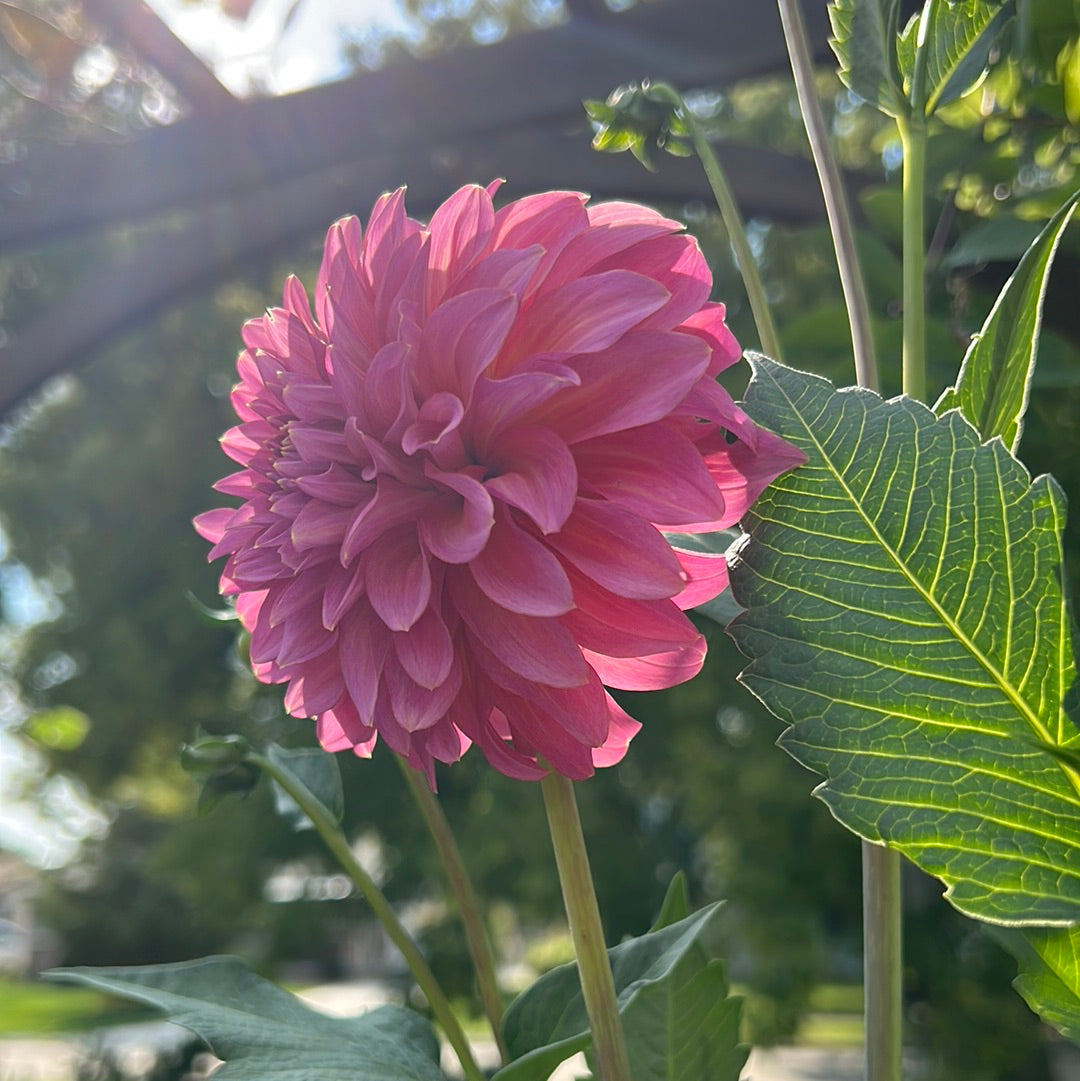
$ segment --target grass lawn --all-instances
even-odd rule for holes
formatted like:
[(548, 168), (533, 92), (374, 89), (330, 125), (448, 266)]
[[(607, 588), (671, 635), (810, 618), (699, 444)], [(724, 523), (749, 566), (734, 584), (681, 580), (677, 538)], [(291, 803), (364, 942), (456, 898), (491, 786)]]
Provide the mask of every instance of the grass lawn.
[(154, 1012), (90, 989), (42, 982), (15, 980), (0, 976), (0, 1036), (37, 1035), (83, 1031), (108, 1024), (143, 1020), (158, 1015)]

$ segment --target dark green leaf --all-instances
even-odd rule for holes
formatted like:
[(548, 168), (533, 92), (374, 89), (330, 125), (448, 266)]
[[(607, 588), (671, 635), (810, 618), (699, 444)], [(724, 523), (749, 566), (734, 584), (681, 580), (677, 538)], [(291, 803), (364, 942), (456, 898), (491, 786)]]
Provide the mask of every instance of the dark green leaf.
[(81, 983), (160, 1009), (173, 1022), (199, 1035), (226, 1064), (214, 1077), (227, 1081), (446, 1081), (438, 1065), (439, 1046), (429, 1023), (414, 1012), (388, 1005), (352, 1019), (331, 1018), (311, 1010), (294, 996), (253, 974), (238, 958), (214, 957), (186, 963), (136, 967), (59, 969), (47, 974), (52, 979)]
[(1001, 215), (975, 224), (963, 233), (955, 245), (942, 260), (941, 265), (944, 269), (977, 266), (994, 261), (1019, 260), (1038, 237), (1041, 227), (1038, 222), (1025, 220), (1008, 215)]
[(658, 931), (688, 917), (690, 913), (689, 892), (687, 876), (683, 871), (679, 871), (673, 877), (651, 931)]
[(995, 927), (990, 930), (992, 935), (1018, 959), (1019, 974), (1012, 984), (1035, 1013), (1075, 1043), (1080, 1043), (1080, 927), (1041, 927), (1021, 929)]
[(1055, 482), (1045, 475), (1034, 482), (999, 440), (986, 445), (957, 411), (941, 418), (910, 398), (886, 402), (866, 390), (835, 391), (827, 381), (756, 357), (745, 409), (755, 420), (806, 451), (809, 462), (771, 485), (744, 521), (748, 535), (731, 554), (732, 589), (747, 611), (728, 628), (752, 663), (740, 677), (788, 727), (780, 742), (799, 762), (827, 777), (816, 791), (842, 823), (867, 840), (884, 841), (945, 882), (953, 905), (978, 919), (1031, 923), (1080, 920), (1080, 805), (1073, 774), (1034, 741), (1075, 747), (1080, 737), (1067, 711), (1074, 706), (1075, 663), (1061, 575), (1064, 500)]
[(896, 21), (899, 4), (894, 0), (833, 0), (829, 8), (833, 36), (830, 43), (840, 65), (840, 78), (852, 91), (889, 115), (901, 116), (907, 107), (898, 80), (895, 59)]
[[(623, 1020), (634, 1081), (736, 1081), (748, 1050), (738, 1044), (738, 1002), (727, 997), (728, 988), (722, 965), (717, 956), (716, 927), (721, 905), (715, 904), (682, 920), (609, 949), (620, 1013)], [(567, 1057), (590, 1046), (590, 1036), (576, 965), (565, 965), (546, 974), (512, 1004), (503, 1022), (506, 1041), (513, 1060), (495, 1075), (497, 1081), (542, 1081)]]
[[(278, 768), (288, 773), (320, 803), (335, 822), (340, 822), (344, 812), (344, 798), (340, 773), (336, 758), (328, 752), (314, 748), (287, 749), (271, 744), (265, 755)], [(313, 824), (288, 793), (274, 782), (275, 807), (278, 813), (290, 821), (296, 830), (311, 828)]]
[(1014, 453), (1022, 435), (1022, 425), (1037, 357), (1043, 300), (1058, 242), (1080, 199), (1079, 193), (1061, 208), (1028, 250), (1014, 273), (1003, 288), (979, 334), (973, 339), (962, 364), (955, 388), (947, 389), (934, 407), (939, 415), (957, 407), (986, 441), (998, 435)]

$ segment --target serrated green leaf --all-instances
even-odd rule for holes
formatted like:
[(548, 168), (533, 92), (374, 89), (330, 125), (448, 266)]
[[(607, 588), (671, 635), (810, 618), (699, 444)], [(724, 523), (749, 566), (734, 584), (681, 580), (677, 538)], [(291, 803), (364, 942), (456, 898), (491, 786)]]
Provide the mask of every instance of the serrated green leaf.
[(428, 1022), (412, 1011), (394, 1006), (383, 1006), (356, 1018), (332, 1018), (311, 1010), (297, 998), (254, 974), (237, 958), (213, 957), (190, 962), (136, 967), (59, 969), (46, 974), (51, 979), (81, 983), (163, 1010), (169, 1020), (199, 1035), (226, 1064), (214, 1075), (222, 1081), (446, 1081), (439, 1067), (439, 1044)]
[[(908, 80), (912, 77), (916, 49), (925, 50), (925, 85), (921, 88), (923, 101), (911, 101), (912, 107), (930, 116), (940, 107), (958, 99), (975, 86), (986, 72), (990, 53), (1002, 30), (1015, 13), (1013, 0), (1003, 3), (984, 0), (935, 0), (913, 19), (904, 32), (905, 45), (900, 48), (901, 68)], [(921, 23), (925, 18), (927, 22), (923, 36)], [(921, 46), (915, 43), (923, 37)]]
[(899, 4), (894, 0), (833, 0), (828, 9), (832, 30), (831, 46), (840, 66), (839, 74), (842, 81), (855, 93), (888, 114), (894, 116), (904, 115), (906, 104), (898, 79), (895, 59), (896, 21)]
[[(715, 904), (679, 921), (608, 950), (634, 1081), (735, 1081), (749, 1051), (738, 1044), (738, 1002), (727, 998), (728, 987), (717, 949), (717, 925), (721, 904)], [(543, 1081), (561, 1061), (590, 1046), (590, 1033), (576, 965), (564, 965), (546, 974), (509, 1006), (504, 1021), (504, 1034), (512, 1061), (497, 1072), (493, 1081)], [(682, 1047), (683, 1041), (692, 1041), (693, 1047)]]
[(780, 742), (799, 762), (827, 777), (816, 792), (843, 824), (867, 840), (887, 842), (948, 885), (947, 896), (958, 909), (983, 920), (1035, 924), (1080, 920), (1080, 803), (1071, 772), (1035, 742), (1074, 747), (1080, 736), (1067, 711), (1075, 709), (1075, 661), (1061, 576), (1064, 499), (1052, 477), (1031, 478), (998, 440), (985, 445), (957, 411), (938, 419), (928, 408), (906, 397), (887, 402), (866, 390), (835, 391), (828, 381), (755, 357), (745, 408), (758, 423), (791, 441), (808, 455), (808, 463), (772, 484), (743, 522), (748, 534), (729, 557), (735, 599), (748, 609), (728, 629), (751, 662), (740, 678), (788, 727)]
[(964, 358), (955, 387), (947, 389), (935, 405), (935, 411), (940, 415), (956, 407), (986, 440), (998, 436), (1013, 453), (1019, 445), (1038, 351), (1043, 299), (1059, 241), (1080, 200), (1079, 192), (1057, 212), (1025, 254), (999, 295), (979, 334), (974, 338)]
[[(272, 743), (267, 749), (266, 756), (278, 768), (288, 773), (320, 803), (335, 822), (340, 822), (344, 812), (344, 798), (339, 768), (335, 757), (325, 751), (313, 748), (286, 749)], [(293, 798), (274, 782), (273, 787), (276, 811), (285, 818), (298, 830), (312, 828), (312, 823)]]
[(1017, 958), (1019, 973), (1012, 985), (1035, 1013), (1074, 1043), (1080, 1043), (1080, 927), (1019, 929), (995, 927), (988, 929), (993, 937)]

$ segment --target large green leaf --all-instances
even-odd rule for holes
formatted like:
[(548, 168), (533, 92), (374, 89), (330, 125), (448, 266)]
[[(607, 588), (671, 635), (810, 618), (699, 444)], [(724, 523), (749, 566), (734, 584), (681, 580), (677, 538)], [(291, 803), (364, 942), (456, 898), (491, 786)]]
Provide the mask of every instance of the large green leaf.
[(173, 1022), (199, 1035), (226, 1064), (214, 1077), (226, 1081), (446, 1081), (439, 1067), (439, 1045), (429, 1023), (414, 1012), (395, 1006), (384, 1006), (352, 1019), (331, 1018), (307, 1008), (298, 998), (253, 974), (238, 958), (213, 957), (191, 962), (137, 967), (59, 969), (47, 974), (50, 978), (86, 984), (161, 1009)]
[(919, 92), (912, 85), (917, 52), (923, 49), (926, 76), (921, 91), (921, 100), (912, 100), (912, 107), (931, 115), (940, 107), (959, 98), (979, 81), (986, 71), (991, 50), (1005, 25), (1014, 14), (1013, 0), (1003, 3), (984, 0), (932, 0), (905, 27), (898, 48), (900, 67), (910, 94)]
[(1080, 927), (1058, 928), (1036, 927), (1023, 929), (1005, 928), (992, 928), (992, 935), (1016, 957), (1019, 963), (1019, 973), (1013, 985), (1033, 1011), (1074, 1043), (1080, 1043)]
[(1016, 269), (1001, 291), (979, 334), (974, 338), (965, 356), (955, 387), (948, 388), (934, 407), (938, 415), (957, 407), (985, 440), (998, 435), (1014, 453), (1022, 436), (1022, 424), (1037, 359), (1043, 300), (1055, 253), (1062, 234), (1075, 210), (1080, 196), (1079, 192), (1059, 210), (1027, 250)]
[[(717, 955), (716, 926), (721, 906), (717, 904), (608, 950), (634, 1081), (736, 1081), (749, 1050), (738, 1042), (739, 1000), (730, 998), (724, 967)], [(512, 1061), (495, 1075), (495, 1081), (543, 1081), (560, 1062), (591, 1045), (589, 1028), (576, 965), (570, 964), (550, 971), (512, 1003), (504, 1018), (504, 1034)], [(674, 883), (663, 911), (669, 915), (679, 906), (679, 885)]]
[(830, 43), (839, 63), (840, 78), (852, 91), (890, 115), (899, 116), (906, 110), (906, 104), (899, 82), (894, 50), (899, 6), (898, 0), (834, 0), (828, 7), (833, 36)]
[(827, 777), (817, 792), (844, 825), (868, 840), (886, 842), (944, 881), (955, 907), (985, 920), (1037, 924), (1080, 920), (1080, 803), (1071, 769), (1038, 744), (1075, 746), (1080, 736), (1068, 713), (1075, 708), (1075, 664), (1061, 576), (1064, 499), (1051, 477), (1034, 481), (997, 440), (986, 445), (957, 411), (940, 418), (912, 399), (883, 400), (867, 390), (835, 391), (827, 381), (756, 357), (745, 409), (756, 421), (799, 446), (810, 460), (769, 488), (742, 523), (747, 532), (730, 557), (734, 598), (747, 609), (729, 629), (751, 662), (741, 678), (789, 728), (780, 742), (797, 760)]

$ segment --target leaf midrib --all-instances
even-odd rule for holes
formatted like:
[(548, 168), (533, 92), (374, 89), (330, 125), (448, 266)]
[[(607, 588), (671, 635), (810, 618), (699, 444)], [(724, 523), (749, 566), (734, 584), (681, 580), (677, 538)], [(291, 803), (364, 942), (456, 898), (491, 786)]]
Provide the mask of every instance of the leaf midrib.
[[(783, 386), (769, 374), (770, 379), (803, 425), (809, 439), (829, 471), (847, 496), (855, 510), (875, 538), (913, 588), (975, 660), (979, 663), (1029, 726), (1043, 741), (1054, 745), (1058, 744), (1027, 704), (1014, 690), (997, 668), (956, 624), (933, 596), (925, 590), (904, 561), (881, 534), (873, 520), (864, 513), (862, 506), (842, 476), (834, 467), (824, 448)], [(943, 552), (947, 541), (947, 528), (943, 542)], [(948, 512), (946, 508), (946, 527)]]

